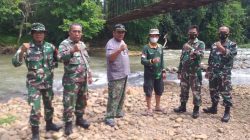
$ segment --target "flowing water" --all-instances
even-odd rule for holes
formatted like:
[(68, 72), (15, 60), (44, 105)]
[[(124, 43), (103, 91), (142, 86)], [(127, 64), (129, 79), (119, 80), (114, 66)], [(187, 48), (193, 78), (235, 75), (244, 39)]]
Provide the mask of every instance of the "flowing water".
[[(20, 96), (27, 93), (25, 83), (27, 70), (25, 65), (16, 68), (12, 65), (11, 61), (12, 55), (1, 55), (0, 58), (0, 101), (6, 100), (11, 97)], [(240, 49), (236, 61), (237, 65), (245, 64), (244, 69), (239, 67), (233, 70), (232, 78), (232, 82), (234, 85), (243, 84), (250, 84), (250, 73), (249, 75), (250, 69), (250, 49)], [(90, 86), (90, 90), (98, 87), (107, 87), (106, 68), (106, 59), (103, 54), (105, 53), (103, 51), (101, 56), (99, 53), (91, 54), (91, 68), (93, 72), (94, 83)], [(131, 73), (129, 76), (128, 83), (129, 85), (142, 86), (143, 82), (143, 67), (140, 63), (140, 56), (131, 56), (130, 59), (131, 69)], [(165, 62), (165, 66), (170, 67), (177, 67), (179, 62), (180, 50), (165, 50), (164, 52)], [(54, 87), (54, 91), (57, 93), (62, 94), (63, 89), (61, 83), (63, 72), (63, 65), (59, 62), (59, 67), (55, 70)], [(170, 81), (178, 82), (176, 74), (172, 73), (168, 73), (167, 80)], [(209, 52), (206, 52), (204, 62), (206, 65)], [(204, 80), (205, 85), (208, 83), (207, 80)]]

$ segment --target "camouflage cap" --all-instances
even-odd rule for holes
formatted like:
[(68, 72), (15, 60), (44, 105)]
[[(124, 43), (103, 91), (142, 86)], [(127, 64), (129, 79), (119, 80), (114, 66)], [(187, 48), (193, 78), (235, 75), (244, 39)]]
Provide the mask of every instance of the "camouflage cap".
[(48, 30), (46, 30), (44, 25), (40, 23), (33, 23), (31, 27), (31, 31), (38, 31), (45, 32)]
[(114, 27), (114, 31), (122, 31), (126, 32), (125, 26), (121, 24), (116, 24)]

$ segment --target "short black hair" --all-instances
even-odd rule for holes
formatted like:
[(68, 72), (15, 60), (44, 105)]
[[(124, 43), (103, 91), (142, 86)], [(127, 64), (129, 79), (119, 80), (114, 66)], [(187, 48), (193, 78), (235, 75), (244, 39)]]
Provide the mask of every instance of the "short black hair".
[(192, 29), (196, 29), (198, 33), (199, 31), (199, 27), (196, 25), (191, 25), (188, 29), (188, 30)]
[(73, 23), (69, 25), (69, 31), (71, 31), (72, 27), (75, 26), (80, 26), (83, 31), (83, 28), (81, 24), (79, 23)]

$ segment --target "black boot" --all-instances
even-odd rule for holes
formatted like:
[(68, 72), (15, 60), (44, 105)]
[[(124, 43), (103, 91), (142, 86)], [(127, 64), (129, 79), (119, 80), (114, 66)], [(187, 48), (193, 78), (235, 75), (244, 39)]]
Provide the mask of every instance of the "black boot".
[(32, 126), (32, 140), (40, 140), (39, 135), (39, 126)]
[(72, 122), (66, 122), (65, 127), (65, 134), (67, 135), (71, 135), (69, 134), (73, 133), (72, 126)]
[(199, 117), (199, 106), (194, 106), (193, 111), (192, 117), (195, 119)]
[(181, 102), (181, 106), (179, 106), (179, 107), (174, 109), (174, 112), (179, 113), (186, 112), (186, 102)]
[(217, 107), (218, 103), (212, 103), (212, 106), (205, 109), (203, 109), (204, 113), (218, 114), (217, 113)]
[(89, 128), (90, 124), (89, 122), (82, 118), (82, 116), (80, 116), (76, 118), (76, 125), (86, 129)]
[(224, 115), (221, 119), (222, 122), (228, 122), (230, 119), (230, 107), (225, 107), (225, 110)]
[(51, 131), (49, 130), (54, 131), (58, 131), (63, 127), (55, 125), (52, 121), (52, 119), (48, 120), (46, 120), (46, 131)]

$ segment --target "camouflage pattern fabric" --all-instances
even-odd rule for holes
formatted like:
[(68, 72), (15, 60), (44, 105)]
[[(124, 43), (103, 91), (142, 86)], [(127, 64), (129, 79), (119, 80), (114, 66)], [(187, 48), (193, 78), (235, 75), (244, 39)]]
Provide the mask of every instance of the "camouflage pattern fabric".
[[(47, 120), (52, 118), (53, 114), (53, 109), (51, 101), (52, 101), (54, 94), (52, 90), (53, 80), (53, 70), (57, 64), (55, 54), (56, 50), (54, 46), (51, 44), (47, 42), (45, 42), (41, 45), (36, 45), (32, 42), (30, 42), (30, 47), (24, 55), (26, 66), (28, 70), (26, 84), (26, 86), (28, 90), (28, 103), (30, 104), (32, 108), (30, 116), (30, 123), (33, 127), (33, 125), (38, 126), (39, 124), (39, 118), (41, 117), (40, 104), (40, 99), (42, 95), (45, 109), (45, 119)], [(21, 66), (23, 62), (19, 60), (19, 55), (21, 51), (21, 46), (16, 53), (12, 59), (12, 64), (16, 67)]]
[(91, 73), (89, 67), (89, 56), (87, 52), (86, 47), (84, 43), (80, 41), (81, 47), (81, 51), (79, 52), (74, 52), (74, 54), (70, 54), (70, 50), (75, 44), (73, 41), (68, 38), (61, 43), (59, 47), (59, 51), (58, 56), (59, 60), (63, 62), (64, 66), (64, 73), (63, 77), (62, 82), (64, 89), (63, 94), (64, 116), (63, 114), (64, 120), (65, 122), (69, 122), (73, 120), (72, 115), (74, 111), (77, 116), (79, 115), (79, 116), (84, 114), (84, 109), (87, 101), (82, 99), (86, 96), (87, 86), (87, 76)]
[(125, 98), (125, 91), (126, 87), (127, 77), (117, 80), (110, 81), (108, 87), (108, 91), (109, 91), (108, 96), (107, 111), (105, 120), (106, 119), (115, 118), (117, 116), (122, 112), (123, 108), (123, 106)]
[(233, 67), (234, 58), (237, 54), (237, 44), (229, 40), (227, 40), (224, 47), (226, 48), (226, 53), (222, 54), (218, 51), (215, 42), (212, 46), (208, 62), (209, 66), (208, 68), (209, 80), (209, 84), (211, 99), (213, 103), (218, 103), (220, 98), (219, 95), (220, 94), (222, 95), (223, 101), (224, 106), (228, 106), (228, 107), (232, 106), (232, 99), (231, 92), (232, 88), (231, 81), (231, 71)]
[(40, 31), (45, 32), (46, 30), (44, 25), (40, 23), (33, 23), (31, 29), (31, 31)]
[[(185, 49), (185, 47), (183, 47), (180, 59), (180, 62), (178, 72), (181, 76), (181, 84), (180, 82), (181, 88), (180, 101), (183, 102), (187, 102), (189, 97), (189, 90), (191, 86), (191, 88), (193, 95), (193, 104), (196, 106), (200, 106), (201, 104), (201, 88), (202, 80), (201, 69), (200, 64), (204, 55), (205, 46), (204, 42), (199, 40), (196, 38), (193, 43), (189, 41), (189, 42), (186, 43), (191, 47), (189, 49)], [(191, 54), (192, 52), (196, 52), (196, 53), (193, 57)]]

